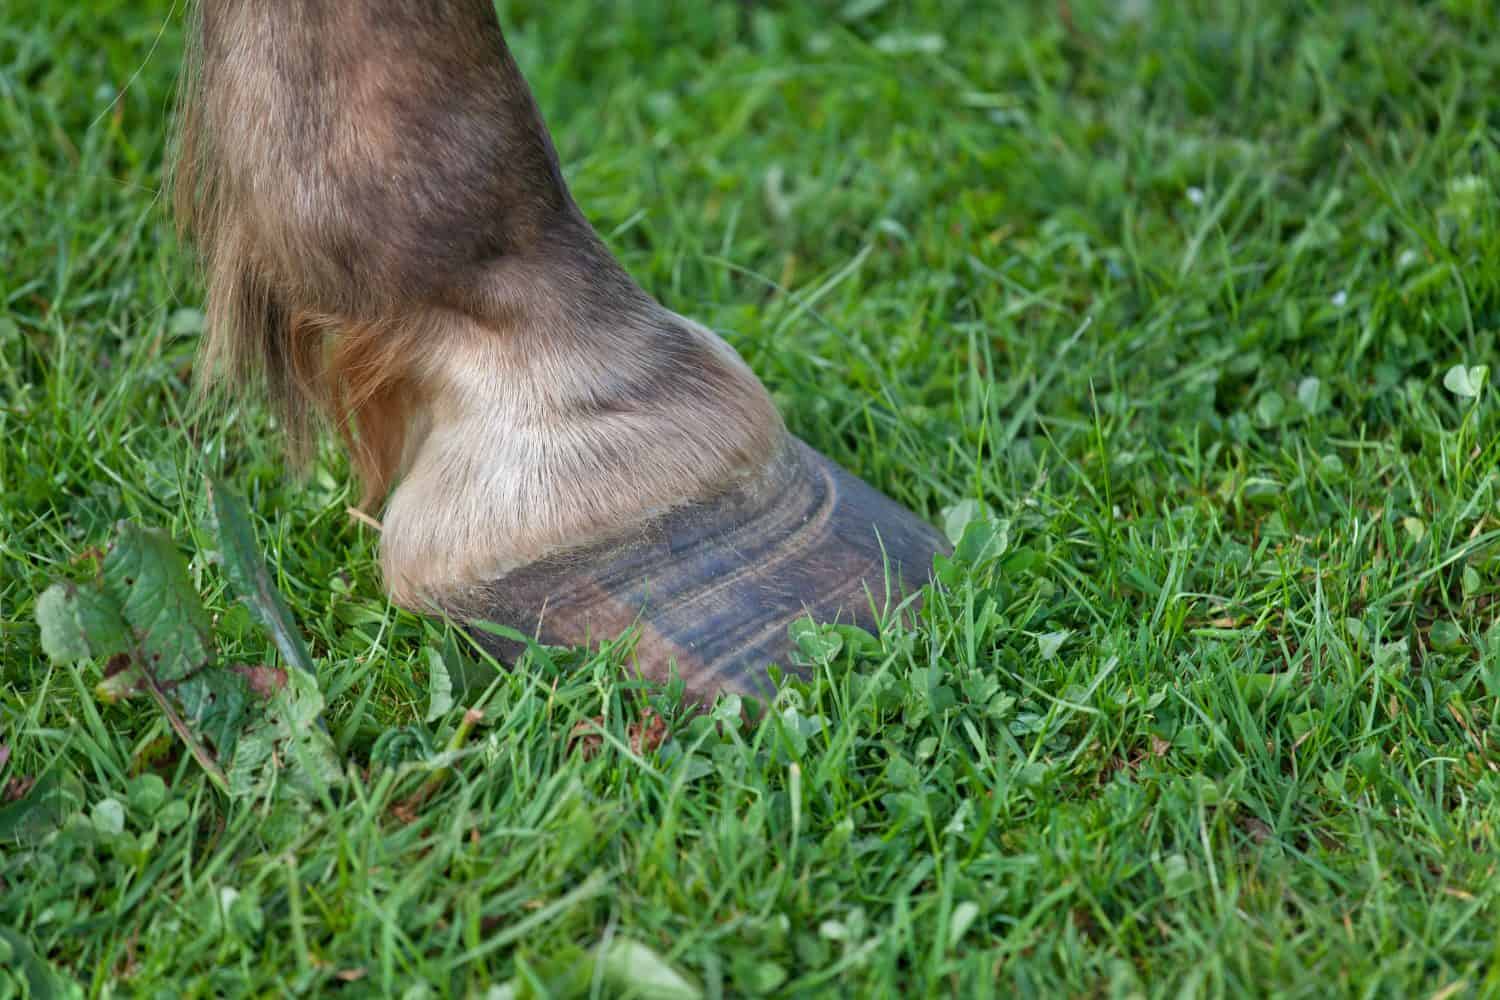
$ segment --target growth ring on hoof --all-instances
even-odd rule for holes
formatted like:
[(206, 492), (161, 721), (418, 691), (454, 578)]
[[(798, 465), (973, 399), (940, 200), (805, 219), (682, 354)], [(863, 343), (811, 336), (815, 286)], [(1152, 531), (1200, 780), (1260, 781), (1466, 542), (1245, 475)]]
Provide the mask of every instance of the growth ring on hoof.
[[(934, 554), (948, 549), (941, 535), (919, 518), (800, 441), (793, 438), (763, 474), (711, 500), (681, 507), (649, 520), (628, 535), (545, 559), (514, 571), (484, 587), (469, 604), (469, 618), (510, 626), (548, 645), (576, 646), (614, 637), (633, 627), (638, 629), (634, 660), (646, 678), (665, 682), (674, 671), (684, 681), (688, 699), (708, 704), (721, 690), (761, 697), (773, 693), (766, 666), (774, 662), (791, 672), (789, 625), (801, 617), (873, 628), (876, 608), (892, 607), (927, 583)], [(515, 658), (519, 645), (476, 629), (475, 638), (503, 660)]]

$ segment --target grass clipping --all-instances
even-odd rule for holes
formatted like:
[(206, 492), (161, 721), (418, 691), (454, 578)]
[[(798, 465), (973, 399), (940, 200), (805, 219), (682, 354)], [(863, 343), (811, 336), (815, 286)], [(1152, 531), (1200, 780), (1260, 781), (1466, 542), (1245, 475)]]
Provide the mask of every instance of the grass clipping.
[(143, 694), (150, 697), (214, 785), (230, 798), (261, 798), (288, 789), (307, 795), (319, 795), (341, 780), (342, 771), (321, 718), (324, 701), (305, 646), (258, 553), (244, 502), (216, 484), (211, 484), (222, 559), (230, 585), (275, 643), (292, 670), (217, 663), (210, 619), (192, 582), (188, 565), (173, 541), (161, 532), (122, 521), (94, 582), (54, 584), (37, 599), (36, 614), (44, 650), (54, 663), (69, 664), (91, 659), (105, 664), (105, 676), (95, 690), (107, 702)]

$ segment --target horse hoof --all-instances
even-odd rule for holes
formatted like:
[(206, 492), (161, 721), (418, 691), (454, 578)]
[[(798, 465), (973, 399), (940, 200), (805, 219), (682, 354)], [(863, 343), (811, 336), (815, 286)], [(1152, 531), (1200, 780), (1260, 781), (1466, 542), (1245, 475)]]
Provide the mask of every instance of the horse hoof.
[[(902, 507), (795, 438), (765, 473), (713, 500), (679, 508), (649, 521), (629, 536), (552, 557), (511, 572), (483, 588), (469, 604), (468, 618), (508, 626), (551, 646), (583, 646), (637, 629), (633, 661), (643, 677), (660, 682), (679, 675), (689, 699), (707, 705), (722, 691), (763, 698), (774, 691), (766, 667), (773, 662), (792, 674), (790, 624), (803, 617), (873, 628), (877, 609), (892, 609), (928, 582), (934, 554), (948, 550), (942, 535)], [(501, 660), (514, 661), (522, 646), (472, 627), (475, 638)]]

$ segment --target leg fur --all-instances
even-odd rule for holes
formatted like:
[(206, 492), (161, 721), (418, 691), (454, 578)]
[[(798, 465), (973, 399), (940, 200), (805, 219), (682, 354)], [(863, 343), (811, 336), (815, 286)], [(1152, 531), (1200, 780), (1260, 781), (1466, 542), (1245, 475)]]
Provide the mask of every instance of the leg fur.
[(710, 332), (664, 309), (636, 286), (599, 240), (566, 190), (551, 141), (488, 0), (200, 0), (183, 96), (176, 187), (178, 217), (201, 251), (207, 272), (209, 321), (204, 368), (212, 378), (263, 375), (295, 448), (306, 442), (314, 413), (324, 412), (344, 436), (371, 503), (389, 496), (381, 547), (391, 596), (406, 604), (447, 603), (518, 565), (630, 530), (644, 518), (715, 495), (767, 466), (786, 435), (765, 391), (733, 351)]

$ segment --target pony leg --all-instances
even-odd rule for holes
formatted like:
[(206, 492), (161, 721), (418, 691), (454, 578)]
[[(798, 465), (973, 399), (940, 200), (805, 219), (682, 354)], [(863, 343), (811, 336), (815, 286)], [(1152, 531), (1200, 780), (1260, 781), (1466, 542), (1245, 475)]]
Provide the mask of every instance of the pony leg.
[(381, 568), (394, 601), (525, 626), (552, 642), (577, 644), (640, 623), (638, 660), (648, 675), (662, 677), (675, 665), (704, 699), (721, 689), (756, 690), (766, 659), (786, 660), (786, 624), (808, 609), (827, 617), (869, 617), (867, 589), (879, 599), (919, 584), (941, 540), (917, 519), (790, 438), (759, 381), (720, 337), (654, 302), (619, 266), (568, 194), (550, 138), (488, 0), (201, 0), (191, 42), (176, 180), (178, 216), (206, 262), (209, 321), (204, 370), (224, 379), (264, 378), (297, 452), (320, 412), (342, 433), (371, 505), (385, 499)]

